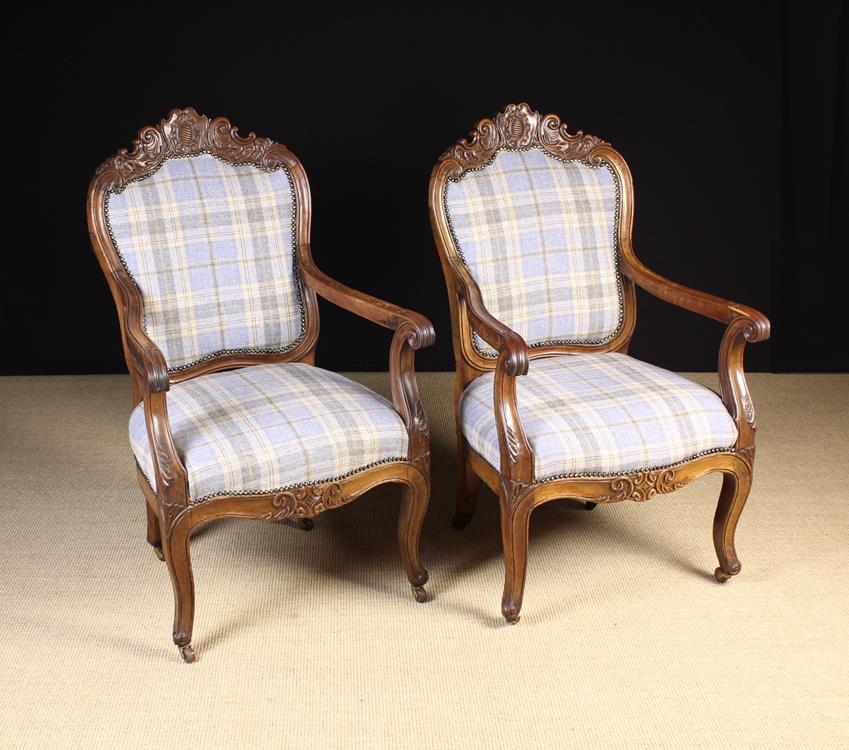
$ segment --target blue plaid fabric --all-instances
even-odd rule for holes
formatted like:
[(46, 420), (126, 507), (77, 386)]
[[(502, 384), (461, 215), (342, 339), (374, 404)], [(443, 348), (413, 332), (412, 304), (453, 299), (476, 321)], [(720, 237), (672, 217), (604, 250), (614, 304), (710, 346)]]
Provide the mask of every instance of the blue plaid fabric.
[[(172, 385), (168, 395), (169, 420), (176, 449), (187, 470), (192, 503), (220, 494), (257, 493), (342, 477), (366, 466), (395, 459), (406, 460), (409, 439), (404, 423), (390, 402), (361, 385), (335, 373), (301, 363), (286, 363), (253, 366), (231, 371), (208, 374)], [(142, 404), (133, 411), (129, 425), (131, 446), (139, 465), (155, 490), (153, 465)]]
[[(732, 448), (737, 438), (736, 427), (720, 398), (714, 392), (680, 376), (619, 353), (586, 353), (531, 360), (528, 375), (516, 378), (518, 412), (535, 459), (535, 480), (539, 481), (565, 475), (615, 475), (674, 464), (703, 453)], [(501, 467), (494, 411), (493, 372), (475, 379), (467, 388), (461, 400), (462, 431), (470, 446), (495, 468)]]
[[(595, 343), (610, 339), (620, 328), (622, 309), (619, 274), (616, 266), (618, 189), (613, 173), (606, 167), (594, 168), (577, 161), (561, 162), (540, 149), (499, 152), (490, 164), (446, 185), (445, 206), (458, 251), (479, 287), (487, 309), (498, 319), (517, 332), (532, 346), (558, 342)], [(494, 357), (496, 351), (476, 336), (475, 345), (481, 352)]]
[(266, 172), (250, 165), (233, 166), (204, 153), (193, 157), (168, 159), (153, 175), (128, 185), (121, 193), (108, 195), (106, 213), (116, 248), (143, 297), (145, 330), (163, 352), (169, 369), (179, 369), (220, 352), (238, 350), (280, 351), (292, 347), (302, 335), (303, 313), (294, 265), (294, 196), (286, 169)]

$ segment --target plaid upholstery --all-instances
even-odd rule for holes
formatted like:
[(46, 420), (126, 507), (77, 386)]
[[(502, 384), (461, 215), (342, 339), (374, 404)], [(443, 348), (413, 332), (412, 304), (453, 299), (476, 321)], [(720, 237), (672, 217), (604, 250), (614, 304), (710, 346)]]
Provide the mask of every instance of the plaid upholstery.
[[(528, 375), (516, 378), (518, 411), (535, 459), (535, 479), (539, 481), (563, 475), (618, 474), (670, 465), (706, 452), (731, 448), (737, 439), (737, 428), (719, 397), (714, 392), (677, 375), (618, 353), (587, 353), (531, 360)], [(462, 431), (471, 447), (494, 467), (501, 467), (493, 404), (493, 372), (475, 379), (467, 388), (461, 400)]]
[[(498, 152), (491, 163), (479, 170), (466, 172), (459, 180), (446, 184), (445, 206), (458, 251), (479, 287), (487, 309), (498, 319), (523, 336), (530, 346), (557, 342), (595, 343), (611, 338), (619, 329), (622, 311), (616, 255), (616, 229), (618, 206), (618, 187), (612, 172), (606, 167), (594, 168), (577, 161), (561, 161), (539, 149)], [(494, 356), (496, 351), (476, 336), (475, 345), (482, 353)]]
[(232, 350), (284, 350), (294, 345), (301, 336), (303, 315), (294, 267), (294, 197), (287, 170), (264, 172), (253, 166), (231, 166), (207, 154), (167, 160), (156, 173), (107, 198), (107, 218), (119, 255), (143, 295), (145, 331), (163, 352), (169, 369), (179, 369), (216, 353)]
[[(168, 395), (169, 419), (175, 446), (187, 469), (191, 502), (198, 502), (212, 495), (271, 491), (301, 484), (337, 478), (374, 463), (394, 459), (407, 459), (408, 437), (403, 421), (389, 402), (368, 389), (340, 375), (298, 362), (252, 366), (237, 370), (208, 374), (172, 385)], [(155, 490), (153, 466), (142, 404), (131, 415), (129, 426), (131, 445), (139, 465)]]

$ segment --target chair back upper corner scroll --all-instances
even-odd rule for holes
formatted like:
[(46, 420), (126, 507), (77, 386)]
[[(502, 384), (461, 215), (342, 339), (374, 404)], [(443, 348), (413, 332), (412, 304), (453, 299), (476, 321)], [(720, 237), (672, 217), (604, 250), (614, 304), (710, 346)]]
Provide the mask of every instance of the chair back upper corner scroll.
[(429, 195), (431, 222), (448, 287), (456, 362), (465, 362), (476, 376), (495, 368), (496, 359), (493, 352), (483, 352), (467, 315), (468, 300), (476, 290), (481, 297), (476, 281), (465, 262), (453, 232), (445, 201), (447, 188), (467, 174), (485, 169), (501, 151), (541, 150), (559, 161), (580, 163), (593, 167), (605, 166), (612, 172), (618, 185), (618, 213), (613, 251), (617, 264), (621, 317), (617, 330), (599, 342), (589, 342), (558, 340), (532, 345), (529, 353), (532, 358), (581, 351), (621, 351), (627, 348), (634, 331), (636, 318), (636, 299), (633, 281), (621, 272), (618, 261), (625, 241), (631, 237), (633, 222), (633, 185), (630, 171), (624, 159), (610, 144), (600, 138), (581, 132), (569, 133), (566, 124), (555, 114), (541, 115), (525, 103), (508, 105), (493, 117), (480, 120), (470, 134), (442, 153), (432, 172)]

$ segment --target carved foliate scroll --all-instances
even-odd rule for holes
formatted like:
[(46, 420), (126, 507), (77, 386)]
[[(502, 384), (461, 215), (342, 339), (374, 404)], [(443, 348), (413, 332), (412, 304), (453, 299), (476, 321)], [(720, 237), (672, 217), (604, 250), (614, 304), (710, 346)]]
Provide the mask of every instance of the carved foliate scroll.
[(486, 164), (500, 148), (516, 149), (540, 147), (561, 158), (568, 159), (582, 159), (592, 164), (599, 163), (593, 152), (598, 146), (607, 145), (605, 141), (579, 131), (575, 134), (567, 133), (567, 123), (561, 123), (559, 116), (552, 114), (542, 116), (525, 103), (509, 105), (493, 119), (486, 118), (479, 121), (473, 131), (443, 154), (440, 161), (452, 160), (459, 165), (451, 177), (456, 179), (462, 172)]
[(324, 511), (341, 506), (351, 501), (354, 497), (342, 495), (340, 483), (331, 483), (324, 485), (313, 485), (280, 492), (272, 497), (270, 510), (258, 516), (258, 520), (279, 521), (294, 516), (298, 518), (311, 518)]
[(669, 493), (683, 486), (684, 482), (676, 482), (675, 470), (667, 470), (645, 471), (619, 477), (610, 482), (611, 494), (601, 498), (601, 501), (616, 502), (627, 500), (632, 500), (638, 502), (644, 502), (659, 494)]
[(120, 192), (130, 182), (152, 174), (168, 158), (191, 156), (203, 153), (209, 153), (232, 164), (253, 164), (262, 169), (273, 170), (283, 165), (282, 155), (286, 150), (268, 138), (258, 138), (253, 132), (245, 137), (240, 136), (237, 129), (226, 118), (220, 117), (212, 120), (191, 108), (173, 110), (157, 126), (148, 126), (140, 130), (129, 151), (124, 148), (97, 168), (97, 175), (106, 174), (105, 188), (113, 192)]

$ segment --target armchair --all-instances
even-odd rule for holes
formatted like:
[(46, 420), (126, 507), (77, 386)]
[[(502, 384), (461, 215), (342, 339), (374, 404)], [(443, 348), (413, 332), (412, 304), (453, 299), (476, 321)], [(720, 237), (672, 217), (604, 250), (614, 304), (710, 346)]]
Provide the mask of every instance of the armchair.
[[(745, 344), (769, 338), (769, 320), (757, 310), (672, 283), (639, 262), (632, 247), (633, 185), (627, 163), (608, 143), (584, 133), (569, 134), (557, 115), (541, 116), (526, 104), (509, 105), (493, 119), (480, 120), (473, 132), (441, 155), (431, 176), (429, 199), (431, 222), (449, 292), (456, 368), (455, 407), (459, 467), (455, 526), (462, 529), (471, 518), (481, 478), (499, 497), (505, 566), (502, 614), (512, 624), (519, 620), (525, 582), (530, 515), (537, 506), (561, 498), (583, 500), (588, 506), (626, 500), (643, 501), (674, 490), (709, 472), (722, 472), (724, 479), (712, 531), (719, 563), (714, 578), (722, 583), (742, 569), (733, 544), (736, 526), (750, 489), (755, 452), (755, 415), (742, 367)], [(678, 376), (627, 356), (636, 318), (635, 284), (666, 301), (727, 324), (719, 354), (720, 395)]]
[[(175, 596), (173, 639), (185, 661), (193, 661), (194, 584), (189, 551), (190, 534), (200, 525), (216, 518), (237, 517), (268, 521), (298, 519), (306, 530), (316, 514), (345, 505), (381, 483), (402, 484), (398, 537), (402, 564), (418, 602), (425, 601), (428, 575), (419, 558), (419, 536), (429, 500), (429, 435), (414, 372), (414, 351), (434, 343), (434, 330), (425, 317), (351, 289), (325, 275), (314, 264), (309, 243), (311, 211), (309, 183), (301, 163), (287, 148), (267, 138), (242, 137), (223, 116), (211, 120), (190, 108), (173, 111), (157, 125), (143, 128), (129, 153), (125, 148), (98, 167), (88, 192), (87, 214), (92, 245), (115, 300), (133, 392), (130, 438), (147, 512), (147, 539), (167, 565)], [(316, 295), (395, 332), (389, 356), (392, 404), (355, 382), (313, 366), (319, 325)]]

